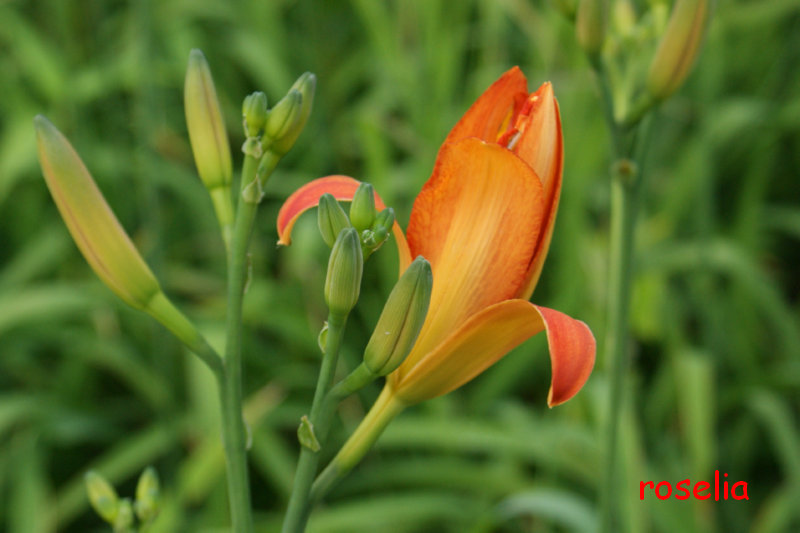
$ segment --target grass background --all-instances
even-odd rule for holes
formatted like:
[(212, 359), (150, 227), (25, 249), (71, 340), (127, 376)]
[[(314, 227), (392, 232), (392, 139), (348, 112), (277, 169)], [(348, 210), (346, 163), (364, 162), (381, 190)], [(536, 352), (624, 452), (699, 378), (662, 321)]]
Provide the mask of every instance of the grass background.
[[(534, 300), (587, 321), (602, 347), (607, 252), (609, 144), (592, 75), (566, 20), (544, 1), (353, 0), (344, 2), (184, 0), (92, 1), (33, 0), (0, 2), (0, 464), (0, 530), (16, 533), (105, 531), (84, 497), (82, 475), (96, 468), (129, 497), (144, 466), (156, 465), (165, 488), (162, 515), (152, 531), (224, 532), (227, 512), (213, 381), (158, 324), (122, 305), (94, 276), (74, 246), (46, 191), (35, 157), (32, 116), (44, 112), (75, 144), (108, 200), (171, 295), (216, 343), (223, 341), (224, 257), (209, 199), (195, 174), (183, 119), (182, 86), (188, 52), (195, 46), (206, 52), (235, 147), (242, 143), (239, 103), (251, 90), (264, 90), (274, 103), (304, 69), (318, 74), (318, 91), (310, 124), (268, 185), (253, 248), (253, 279), (245, 304), (247, 413), (252, 421), (252, 480), (258, 531), (275, 531), (288, 496), (296, 454), (295, 427), (311, 401), (318, 362), (316, 335), (326, 314), (321, 296), (326, 251), (310, 214), (297, 227), (293, 247), (276, 250), (275, 219), (280, 201), (313, 177), (340, 172), (372, 182), (405, 226), (414, 196), (428, 177), (440, 141), (477, 95), (508, 67), (519, 64), (533, 85), (552, 79), (562, 107), (566, 151), (564, 190), (551, 252)], [(800, 184), (800, 10), (795, 0), (732, 0), (719, 2), (700, 62), (685, 87), (658, 112), (644, 171), (650, 176), (646, 207), (639, 225), (633, 310), (633, 374), (623, 415), (620, 484), (615, 496), (626, 532), (800, 532)], [(595, 528), (607, 375), (602, 354), (587, 387), (576, 399), (552, 411), (544, 407), (550, 370), (544, 338), (534, 338), (458, 392), (410, 410), (396, 420), (364, 462), (313, 516), (309, 532), (592, 532)], [(712, 480), (715, 468), (749, 484), (749, 502), (638, 500), (639, 480)], [(355, 364), (396, 274), (395, 251), (383, 250), (369, 263), (364, 293), (349, 329), (343, 360)], [(342, 442), (378, 392), (376, 385), (343, 404), (332, 442)]]

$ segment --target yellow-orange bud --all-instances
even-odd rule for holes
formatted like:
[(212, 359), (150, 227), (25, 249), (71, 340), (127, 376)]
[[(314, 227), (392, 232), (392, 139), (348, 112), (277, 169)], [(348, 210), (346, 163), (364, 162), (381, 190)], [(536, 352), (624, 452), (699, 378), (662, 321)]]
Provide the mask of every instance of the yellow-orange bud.
[(711, 8), (708, 0), (677, 0), (650, 67), (646, 84), (648, 90), (656, 100), (666, 99), (682, 85), (697, 57), (711, 14)]
[(145, 309), (161, 290), (159, 284), (109, 207), (84, 164), (67, 139), (44, 117), (40, 115), (34, 119), (40, 164), (49, 190), (73, 238), (89, 264), (105, 284), (128, 304), (138, 309)]

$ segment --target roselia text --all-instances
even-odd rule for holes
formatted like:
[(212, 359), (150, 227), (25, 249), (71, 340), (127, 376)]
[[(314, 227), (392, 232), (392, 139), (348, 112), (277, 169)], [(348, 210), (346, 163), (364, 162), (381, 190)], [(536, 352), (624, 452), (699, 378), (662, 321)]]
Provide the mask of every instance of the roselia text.
[(688, 478), (676, 483), (673, 492), (673, 485), (667, 481), (662, 481), (657, 484), (653, 481), (640, 481), (639, 494), (640, 500), (644, 500), (646, 495), (651, 493), (661, 500), (665, 500), (671, 497), (681, 500), (686, 500), (692, 497), (701, 500), (707, 500), (713, 496), (715, 501), (732, 499), (737, 500), (749, 500), (747, 481), (738, 481), (732, 484), (729, 490), (729, 483), (726, 479), (729, 474), (723, 473), (721, 483), (719, 470), (715, 470), (713, 484), (706, 481), (698, 481), (693, 484)]

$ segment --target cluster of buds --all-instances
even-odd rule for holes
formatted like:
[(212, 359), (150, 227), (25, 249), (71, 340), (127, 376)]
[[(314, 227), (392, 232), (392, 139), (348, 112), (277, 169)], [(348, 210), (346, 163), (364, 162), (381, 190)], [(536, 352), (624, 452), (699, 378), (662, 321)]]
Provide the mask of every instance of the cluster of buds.
[(134, 531), (134, 523), (137, 518), (142, 527), (146, 527), (158, 516), (160, 493), (159, 481), (156, 471), (151, 467), (147, 467), (140, 476), (137, 484), (134, 502), (127, 498), (120, 498), (114, 488), (103, 476), (92, 470), (85, 475), (85, 484), (90, 504), (98, 515), (106, 522), (111, 525), (115, 533), (130, 533)]
[(329, 247), (333, 247), (337, 237), (343, 229), (352, 228), (356, 231), (360, 245), (363, 257), (365, 261), (387, 241), (395, 222), (395, 214), (393, 208), (388, 207), (378, 212), (376, 206), (374, 188), (368, 183), (361, 183), (355, 192), (350, 207), (349, 216), (332, 194), (326, 193), (320, 197), (318, 213), (318, 226), (323, 239)]
[[(214, 84), (207, 61), (201, 51), (193, 50), (190, 55), (184, 91), (187, 126), (198, 173), (210, 194), (227, 244), (234, 213), (231, 192), (232, 172), (231, 157), (228, 138)], [(298, 78), (284, 97), (269, 110), (267, 96), (258, 90), (245, 98), (242, 107), (242, 119), (245, 138), (242, 151), (257, 162), (257, 182), (248, 190), (249, 183), (242, 183), (248, 201), (260, 202), (265, 181), (277, 161), (290, 150), (303, 130), (311, 112), (317, 77), (307, 71)]]
[[(603, 69), (609, 77), (615, 108), (615, 120), (624, 125), (633, 125), (653, 106), (669, 97), (682, 86), (696, 61), (711, 16), (713, 0), (676, 0), (667, 21), (665, 5), (655, 2), (649, 11), (637, 19), (630, 0), (552, 0), (555, 6), (565, 15), (574, 21), (577, 41), (595, 66)], [(603, 63), (616, 65), (612, 68), (602, 67)]]

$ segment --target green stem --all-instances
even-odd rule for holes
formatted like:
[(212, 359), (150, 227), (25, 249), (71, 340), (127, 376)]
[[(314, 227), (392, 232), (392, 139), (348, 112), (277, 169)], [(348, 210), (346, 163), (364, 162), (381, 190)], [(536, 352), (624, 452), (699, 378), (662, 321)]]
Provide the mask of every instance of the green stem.
[(634, 236), (642, 182), (642, 178), (634, 161), (634, 154), (641, 115), (637, 116), (635, 123), (623, 123), (615, 116), (614, 99), (605, 68), (601, 60), (591, 62), (596, 72), (603, 102), (604, 113), (610, 133), (613, 152), (611, 187), (610, 251), (608, 281), (609, 292), (605, 344), (605, 363), (608, 374), (608, 401), (606, 415), (606, 432), (603, 452), (604, 460), (603, 476), (600, 485), (601, 533), (615, 533), (621, 530), (616, 522), (614, 497), (617, 487), (617, 465), (618, 429), (628, 368), (629, 309), (633, 268)]
[[(324, 447), (326, 436), (333, 410), (325, 408), (326, 399), (333, 380), (347, 317), (329, 314), (326, 346), (323, 358), (309, 418), (320, 446)], [(319, 460), (319, 454), (306, 447), (301, 447), (295, 478), (281, 533), (302, 533), (305, 529), (308, 515), (309, 495), (312, 483), (316, 474)]]
[[(222, 379), (218, 380), (220, 398), (224, 451), (226, 461), (229, 503), (233, 533), (251, 533), (253, 526), (246, 451), (246, 435), (242, 411), (242, 366), (241, 362), (242, 308), (247, 272), (247, 254), (259, 203), (245, 201), (240, 193), (228, 257), (228, 273), (225, 370)], [(258, 163), (254, 157), (246, 155), (242, 171), (242, 187), (254, 180)]]
[(315, 502), (322, 498), (334, 484), (357, 464), (371, 448), (387, 426), (406, 406), (397, 400), (392, 390), (387, 384), (365, 417), (332, 461), (317, 478), (313, 484), (310, 497), (311, 501)]

